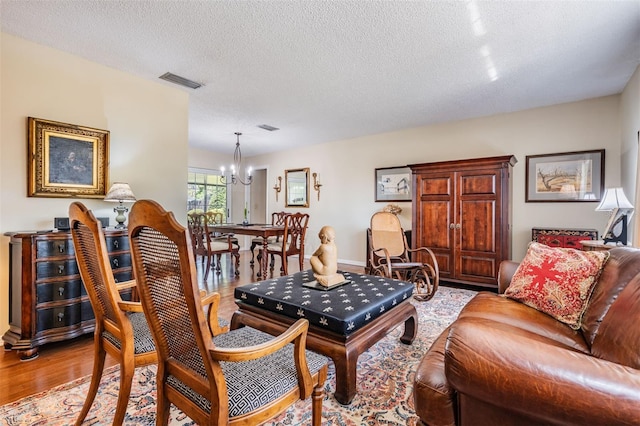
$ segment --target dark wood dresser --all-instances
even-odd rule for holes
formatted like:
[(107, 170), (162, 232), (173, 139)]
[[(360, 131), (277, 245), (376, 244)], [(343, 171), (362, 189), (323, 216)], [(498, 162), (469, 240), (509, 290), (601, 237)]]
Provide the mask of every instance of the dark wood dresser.
[[(10, 238), (9, 330), (3, 335), (4, 348), (17, 350), (22, 360), (35, 358), (38, 354), (38, 347), (46, 343), (67, 340), (93, 331), (95, 320), (89, 299), (79, 274), (79, 269), (76, 263), (73, 242), (70, 232), (48, 232), (24, 232), (6, 233)], [(116, 283), (132, 279), (131, 260), (127, 230), (105, 229), (105, 236)], [(131, 289), (123, 293), (123, 299), (131, 300)]]

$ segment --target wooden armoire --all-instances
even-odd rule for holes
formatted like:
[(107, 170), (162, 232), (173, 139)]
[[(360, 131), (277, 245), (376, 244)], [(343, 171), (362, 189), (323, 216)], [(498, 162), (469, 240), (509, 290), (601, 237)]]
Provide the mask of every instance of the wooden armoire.
[(408, 165), (412, 169), (413, 186), (412, 247), (429, 247), (435, 254), (440, 272), (440, 279), (449, 282), (497, 289), (497, 273), (501, 260), (511, 259), (511, 216), (512, 168), (517, 160), (513, 155)]

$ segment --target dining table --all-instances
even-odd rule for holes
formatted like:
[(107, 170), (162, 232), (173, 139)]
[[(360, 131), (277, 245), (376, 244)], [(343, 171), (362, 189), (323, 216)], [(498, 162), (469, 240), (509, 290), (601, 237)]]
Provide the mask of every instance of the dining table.
[(221, 224), (216, 224), (208, 225), (209, 231), (224, 234), (234, 234), (247, 235), (256, 237), (260, 237), (263, 239), (262, 250), (262, 255), (260, 261), (260, 269), (259, 276), (264, 281), (267, 277), (268, 256), (267, 254), (268, 238), (274, 236), (282, 236), (284, 233), (284, 226), (279, 225), (261, 224), (243, 224), (223, 223)]

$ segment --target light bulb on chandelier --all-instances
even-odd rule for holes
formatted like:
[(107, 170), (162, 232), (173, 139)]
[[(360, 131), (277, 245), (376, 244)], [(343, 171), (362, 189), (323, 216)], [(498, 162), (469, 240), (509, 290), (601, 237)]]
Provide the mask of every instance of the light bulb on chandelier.
[(232, 181), (228, 182), (225, 175), (225, 168), (221, 167), (222, 176), (220, 180), (222, 184), (226, 184), (227, 185), (240, 183), (244, 185), (250, 185), (252, 182), (251, 167), (247, 168), (247, 173), (246, 181), (236, 174), (236, 170), (240, 170), (241, 168), (242, 156), (240, 148), (239, 136), (243, 134), (239, 132), (234, 132), (237, 137), (236, 145), (234, 153), (234, 164), (232, 164), (230, 168), (231, 172), (231, 180)]

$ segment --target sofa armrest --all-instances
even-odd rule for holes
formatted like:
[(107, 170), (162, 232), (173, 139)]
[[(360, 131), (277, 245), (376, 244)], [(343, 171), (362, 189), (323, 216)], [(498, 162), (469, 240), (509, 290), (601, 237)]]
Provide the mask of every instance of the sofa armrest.
[(513, 261), (509, 260), (505, 260), (500, 263), (498, 274), (498, 293), (502, 295), (510, 284), (512, 278), (516, 270), (520, 263)]
[(461, 395), (484, 403), (502, 411), (514, 412), (523, 417), (534, 419), (536, 423), (607, 425), (640, 425), (640, 370), (617, 364), (582, 353), (545, 342), (535, 335), (527, 336), (464, 319), (460, 319), (452, 324), (445, 351), (445, 374), (451, 386)]

